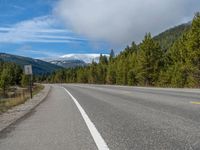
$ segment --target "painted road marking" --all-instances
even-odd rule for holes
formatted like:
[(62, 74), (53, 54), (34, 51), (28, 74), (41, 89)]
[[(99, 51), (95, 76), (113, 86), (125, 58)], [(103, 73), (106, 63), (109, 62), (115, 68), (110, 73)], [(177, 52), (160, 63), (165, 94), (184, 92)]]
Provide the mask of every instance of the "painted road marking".
[(73, 100), (80, 112), (90, 132), (96, 144), (98, 149), (101, 150), (109, 150), (109, 149), (106, 143), (98, 131), (95, 126), (90, 119), (84, 110), (78, 102), (73, 96), (67, 89), (63, 87), (65, 90), (70, 96)]
[(200, 105), (200, 102), (191, 101), (190, 103), (193, 104)]

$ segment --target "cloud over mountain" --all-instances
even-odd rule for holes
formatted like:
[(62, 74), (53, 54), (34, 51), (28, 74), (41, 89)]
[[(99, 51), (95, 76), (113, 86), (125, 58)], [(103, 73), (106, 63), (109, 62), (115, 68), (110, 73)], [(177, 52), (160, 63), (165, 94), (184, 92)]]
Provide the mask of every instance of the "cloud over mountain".
[(107, 41), (115, 45), (127, 44), (134, 40), (138, 42), (141, 40), (146, 32), (152, 32), (152, 34), (156, 34), (171, 26), (178, 24), (182, 22), (190, 20), (194, 13), (194, 12), (199, 10), (200, 6), (200, 0), (124, 0), (86, 0), (88, 1), (80, 0), (60, 0), (55, 9), (55, 11), (63, 20), (68, 27), (70, 26), (75, 32), (79, 34), (84, 35), (92, 39), (99, 40)]

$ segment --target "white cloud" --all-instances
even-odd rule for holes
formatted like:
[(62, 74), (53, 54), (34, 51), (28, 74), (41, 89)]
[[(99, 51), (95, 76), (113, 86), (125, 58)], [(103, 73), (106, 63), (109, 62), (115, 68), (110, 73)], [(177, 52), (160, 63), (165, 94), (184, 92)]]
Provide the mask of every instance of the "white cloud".
[(200, 10), (200, 0), (86, 0), (60, 0), (58, 4), (55, 9), (55, 11), (63, 20), (68, 27), (71, 26), (74, 31), (79, 34), (84, 35), (92, 39), (103, 40), (107, 41), (115, 45), (119, 45), (128, 44), (134, 40), (138, 42), (141, 40), (146, 32), (152, 32), (154, 35), (170, 27), (178, 24), (183, 22), (186, 17), (191, 19), (195, 12)]
[(50, 16), (44, 16), (42, 17), (38, 17), (31, 20), (28, 20), (20, 22), (10, 27), (0, 27), (0, 42), (3, 43), (24, 43), (28, 42), (53, 43), (59, 43), (78, 42), (83, 40), (87, 40), (78, 37), (74, 37), (67, 35), (71, 33), (71, 31), (65, 29), (61, 29), (57, 27), (59, 22), (54, 17)]
[(23, 45), (16, 50), (22, 55), (26, 56), (31, 54), (36, 55), (40, 55), (44, 56), (40, 58), (47, 57), (58, 57), (63, 54), (60, 53), (51, 51), (43, 49), (35, 50), (33, 49), (31, 45)]

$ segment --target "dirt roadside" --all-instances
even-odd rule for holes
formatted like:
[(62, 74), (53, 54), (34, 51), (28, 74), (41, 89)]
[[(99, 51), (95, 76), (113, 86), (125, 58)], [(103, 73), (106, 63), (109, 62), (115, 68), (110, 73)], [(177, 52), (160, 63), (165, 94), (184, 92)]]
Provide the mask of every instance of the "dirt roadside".
[(46, 84), (43, 86), (45, 86), (43, 90), (36, 95), (31, 99), (27, 100), (25, 103), (12, 108), (6, 112), (0, 115), (0, 133), (7, 128), (25, 116), (35, 108), (42, 102), (45, 100), (49, 93), (51, 89), (51, 85)]

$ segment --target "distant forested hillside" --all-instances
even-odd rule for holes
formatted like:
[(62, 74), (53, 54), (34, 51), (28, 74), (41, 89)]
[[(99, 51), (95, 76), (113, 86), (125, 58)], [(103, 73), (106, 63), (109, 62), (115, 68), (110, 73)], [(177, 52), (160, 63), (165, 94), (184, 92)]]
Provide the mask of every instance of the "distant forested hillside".
[(2, 61), (0, 61), (0, 92), (2, 89), (5, 95), (5, 92), (10, 85), (21, 85), (21, 81), (23, 76), (23, 71), (20, 66), (19, 66), (14, 63), (6, 63)]
[(56, 65), (43, 61), (36, 59), (14, 55), (2, 53), (0, 53), (0, 60), (6, 62), (12, 62), (17, 64), (23, 68), (24, 65), (28, 65), (31, 64), (33, 66), (33, 70), (34, 74), (39, 75), (48, 74), (52, 73), (52, 72), (63, 68)]
[(62, 70), (55, 72), (45, 80), (49, 82), (65, 82), (69, 83), (74, 82), (80, 83), (105, 84), (130, 85), (141, 86), (150, 86), (173, 87), (200, 87), (200, 13), (196, 13), (193, 20), (191, 24), (187, 24), (179, 26), (166, 31), (153, 38), (150, 33), (146, 34), (142, 42), (138, 46), (133, 42), (131, 46), (127, 46), (119, 55), (115, 56), (113, 50), (111, 51), (110, 58), (105, 57), (101, 55), (99, 63), (93, 62), (90, 66)]
[(190, 29), (191, 25), (190, 21), (189, 23), (180, 25), (169, 29), (161, 33), (153, 38), (156, 42), (158, 42), (162, 49), (165, 51), (171, 47), (176, 40), (182, 36), (184, 32), (186, 32)]

